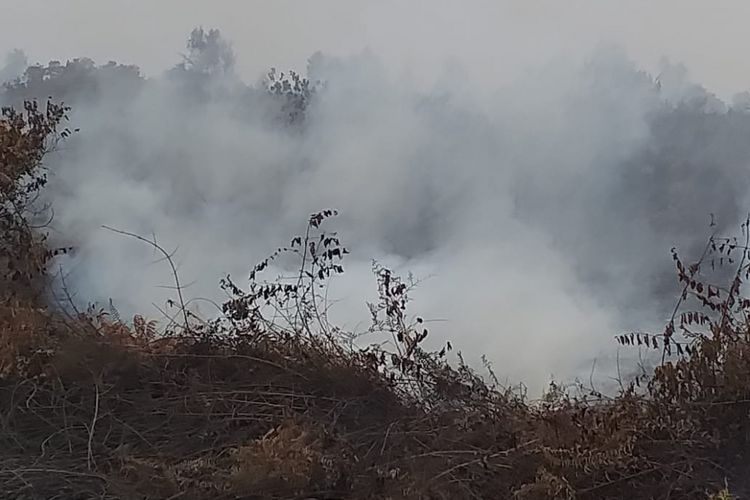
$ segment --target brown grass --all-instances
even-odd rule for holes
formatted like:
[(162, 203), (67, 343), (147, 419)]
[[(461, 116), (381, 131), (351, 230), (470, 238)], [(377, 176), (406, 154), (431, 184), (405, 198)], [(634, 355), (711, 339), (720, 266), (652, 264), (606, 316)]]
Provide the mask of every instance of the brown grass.
[(466, 367), (450, 368), (439, 356), (421, 353), (415, 358), (427, 375), (407, 380), (403, 370), (361, 351), (344, 349), (330, 341), (283, 334), (250, 339), (246, 336), (209, 336), (207, 331), (165, 339), (150, 339), (123, 324), (101, 318), (57, 319), (42, 310), (4, 309), (0, 326), (2, 348), (0, 484), (17, 498), (249, 498), (523, 498), (707, 498), (710, 491), (722, 491), (726, 480), (733, 494), (747, 494), (746, 468), (749, 412), (747, 342), (744, 338), (720, 345), (714, 336), (695, 343), (691, 355), (660, 367), (642, 394), (631, 387), (612, 400), (588, 395), (574, 398), (553, 387), (542, 401), (533, 403), (485, 384)]

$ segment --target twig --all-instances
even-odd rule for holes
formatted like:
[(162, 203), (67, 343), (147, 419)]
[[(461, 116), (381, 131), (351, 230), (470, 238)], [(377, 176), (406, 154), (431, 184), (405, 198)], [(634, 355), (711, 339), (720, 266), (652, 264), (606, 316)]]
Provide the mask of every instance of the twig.
[(5, 474), (17, 475), (27, 473), (44, 473), (66, 475), (80, 477), (88, 477), (95, 478), (106, 481), (106, 478), (100, 474), (79, 472), (67, 470), (50, 468), (23, 468), (21, 469), (0, 469), (0, 475)]
[(150, 245), (161, 253), (170, 265), (175, 283), (175, 287), (185, 323), (184, 327), (187, 332), (190, 332), (189, 320), (180, 282), (177, 269), (171, 255), (160, 245), (154, 241), (149, 240), (137, 234), (117, 229), (104, 225), (103, 228), (115, 233), (131, 237)]
[(395, 421), (388, 426), (380, 452), (381, 457), (384, 454), (388, 438), (393, 427), (397, 422)]
[(244, 359), (268, 365), (293, 374), (309, 382), (309, 378), (294, 370), (269, 360), (252, 356), (234, 354), (212, 355), (207, 354), (157, 353), (148, 353), (147, 355), (155, 357), (180, 358), (213, 359), (220, 359), (224, 360), (231, 359)]
[(91, 424), (89, 428), (89, 433), (87, 445), (87, 465), (90, 472), (92, 469), (92, 464), (94, 463), (94, 459), (92, 447), (96, 423), (98, 418), (99, 410), (99, 386), (98, 381), (95, 381), (95, 405), (93, 418)]
[[(687, 281), (683, 287), (672, 313), (668, 325), (674, 328), (674, 321), (680, 307), (685, 300), (689, 287), (689, 281)], [(701, 264), (711, 248), (718, 230), (717, 228), (711, 235), (701, 255), (696, 264), (699, 265)], [(661, 364), (664, 364), (666, 358), (668, 341), (672, 340), (664, 333), (664, 345), (662, 349), (662, 353)]]

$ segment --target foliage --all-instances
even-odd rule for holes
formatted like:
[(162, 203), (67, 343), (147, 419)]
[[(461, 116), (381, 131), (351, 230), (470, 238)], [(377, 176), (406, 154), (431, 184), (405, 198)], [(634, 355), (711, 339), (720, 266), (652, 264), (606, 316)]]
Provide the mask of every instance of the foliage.
[(5, 84), (3, 100), (18, 107), (24, 100), (45, 99), (51, 96), (55, 99), (75, 104), (84, 101), (91, 103), (107, 95), (119, 94), (119, 98), (128, 100), (133, 97), (144, 82), (138, 67), (131, 65), (124, 65), (113, 62), (98, 66), (93, 60), (86, 58), (75, 58), (64, 63), (57, 61), (50, 61), (47, 65), (35, 64), (26, 68), (21, 77)]
[[(228, 276), (221, 281), (221, 286), (232, 298), (223, 305), (223, 311), (231, 321), (233, 330), (250, 332), (254, 335), (262, 335), (269, 332), (293, 334), (303, 333), (312, 338), (319, 334), (330, 336), (332, 326), (328, 322), (325, 298), (321, 291), (325, 289), (326, 280), (344, 271), (341, 261), (348, 252), (341, 244), (336, 233), (328, 233), (320, 230), (321, 222), (337, 214), (335, 210), (325, 210), (310, 216), (305, 234), (292, 239), (289, 246), (279, 249), (254, 267), (249, 274), (249, 291), (242, 291)], [(261, 281), (259, 275), (275, 261), (290, 255), (298, 259), (298, 271), (292, 276), (280, 276), (274, 282)], [(274, 317), (268, 317), (268, 310)]]
[(218, 29), (205, 30), (201, 27), (197, 27), (191, 32), (186, 45), (188, 52), (183, 57), (183, 61), (178, 67), (184, 70), (209, 75), (216, 75), (225, 74), (233, 71), (236, 58), (230, 45), (222, 36)]
[(48, 101), (45, 110), (40, 110), (36, 101), (25, 101), (23, 113), (9, 107), (2, 108), (0, 119), (0, 300), (8, 300), (20, 293), (26, 295), (40, 291), (35, 284), (44, 275), (46, 263), (55, 253), (44, 246), (44, 236), (32, 224), (44, 215), (42, 207), (37, 207), (35, 203), (39, 191), (47, 182), (46, 172), (42, 167), (43, 156), (61, 139), (70, 135), (71, 131), (67, 129), (60, 130), (60, 123), (65, 120), (68, 108)]
[[(272, 68), (257, 86), (245, 86), (234, 74), (236, 58), (231, 45), (218, 30), (198, 27), (192, 30), (186, 41), (186, 51), (182, 56), (182, 61), (167, 72), (169, 82), (175, 84), (176, 96), (183, 98), (182, 103), (187, 106), (196, 106), (228, 99), (238, 115), (256, 113), (270, 105), (271, 121), (293, 130), (304, 124), (306, 112), (322, 83), (311, 81), (295, 71), (279, 72)], [(101, 102), (129, 104), (146, 86), (155, 83), (144, 78), (137, 66), (117, 63), (98, 64), (90, 58), (82, 57), (63, 62), (54, 60), (45, 65), (35, 64), (27, 67), (18, 78), (1, 85), (0, 101), (20, 107), (24, 100), (45, 99), (49, 96), (70, 103), (78, 108), (97, 104)]]
[(293, 71), (287, 73), (277, 73), (274, 67), (268, 73), (264, 82), (265, 88), (281, 106), (279, 118), (284, 125), (290, 126), (302, 123), (307, 109), (317, 90), (321, 85), (320, 81), (314, 84), (308, 79)]

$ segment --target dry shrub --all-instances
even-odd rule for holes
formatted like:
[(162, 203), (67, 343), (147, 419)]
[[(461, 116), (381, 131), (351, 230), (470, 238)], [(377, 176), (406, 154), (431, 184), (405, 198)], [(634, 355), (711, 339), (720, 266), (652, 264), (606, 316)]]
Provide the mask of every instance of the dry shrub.
[(55, 321), (54, 317), (45, 311), (31, 306), (22, 306), (0, 306), (0, 379), (15, 375), (20, 375), (29, 377), (39, 373), (43, 364), (48, 360), (50, 354), (55, 347), (56, 342), (50, 331), (54, 326)]
[[(310, 291), (322, 276), (338, 272), (337, 242), (332, 240), (316, 258), (300, 255), (312, 271), (290, 288), (259, 281), (228, 299), (225, 319), (160, 333), (154, 322), (137, 316), (129, 326), (116, 315), (92, 309), (69, 319), (36, 309), (4, 308), (2, 318), (3, 359), (0, 479), (5, 490), (34, 499), (73, 490), (82, 498), (289, 498), (304, 494), (316, 498), (620, 498), (643, 494), (650, 498), (707, 498), (707, 491), (721, 491), (726, 480), (733, 494), (747, 491), (742, 470), (747, 461), (747, 326), (738, 292), (711, 297), (715, 303), (708, 316), (685, 315), (685, 323), (700, 322), (707, 332), (683, 340), (669, 325), (662, 335), (652, 335), (665, 350), (665, 362), (639, 391), (634, 383), (613, 399), (596, 394), (572, 394), (553, 384), (543, 400), (534, 403), (483, 379), (464, 364), (451, 365), (444, 359), (448, 348), (429, 353), (419, 347), (426, 335), (423, 321), (406, 313), (413, 283), (375, 265), (380, 300), (371, 306), (374, 330), (391, 334), (395, 348), (354, 348), (327, 323)], [(282, 323), (270, 322), (263, 314), (269, 303), (285, 313)], [(312, 231), (293, 248), (309, 248), (309, 241), (327, 241)], [(692, 284), (697, 271), (688, 280), (689, 290), (709, 288)]]
[(561, 499), (569, 500), (575, 498), (575, 493), (564, 477), (560, 477), (552, 474), (544, 468), (541, 468), (534, 482), (525, 484), (515, 492), (514, 497), (520, 499), (528, 500), (557, 499)]
[(231, 470), (231, 480), (234, 490), (241, 494), (298, 494), (311, 486), (313, 478), (321, 474), (322, 463), (320, 438), (303, 426), (291, 421), (286, 421), (259, 439), (234, 451), (232, 458), (234, 465)]
[(69, 129), (60, 129), (61, 122), (66, 119), (68, 108), (48, 101), (44, 110), (40, 110), (36, 101), (25, 101), (23, 113), (9, 107), (0, 109), (0, 303), (17, 304), (19, 300), (38, 299), (40, 292), (40, 282), (43, 278), (49, 259), (59, 252), (64, 252), (68, 249), (51, 250), (46, 247), (45, 238), (36, 224), (46, 224), (44, 207), (38, 207), (35, 202), (39, 192), (47, 182), (46, 173), (42, 167), (43, 156), (59, 142), (71, 134)]

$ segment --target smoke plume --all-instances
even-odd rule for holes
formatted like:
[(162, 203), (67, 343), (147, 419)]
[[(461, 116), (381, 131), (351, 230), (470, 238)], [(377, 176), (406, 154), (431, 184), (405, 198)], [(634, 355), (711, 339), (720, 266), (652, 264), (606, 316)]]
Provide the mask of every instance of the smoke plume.
[[(53, 244), (74, 246), (75, 252), (56, 261), (65, 274), (67, 287), (80, 304), (113, 300), (120, 312), (160, 316), (158, 310), (172, 294), (170, 271), (150, 247), (101, 228), (105, 225), (147, 236), (172, 249), (188, 296), (222, 300), (217, 281), (228, 273), (241, 285), (251, 266), (302, 230), (310, 212), (336, 207), (342, 215), (330, 223), (352, 251), (343, 276), (336, 279), (330, 292), (335, 320), (348, 329), (363, 329), (368, 317), (365, 301), (375, 296), (372, 258), (424, 280), (414, 293), (413, 312), (432, 320), (432, 346), (450, 340), (473, 363), (484, 353), (497, 373), (511, 381), (524, 381), (535, 393), (552, 376), (562, 380), (589, 375), (595, 358), (606, 375), (612, 374), (616, 346), (612, 336), (624, 330), (660, 328), (677, 292), (669, 250), (673, 245), (690, 256), (701, 250), (712, 215), (720, 230), (733, 230), (744, 217), (748, 179), (750, 116), (742, 94), (729, 105), (690, 80), (685, 68), (665, 60), (658, 74), (643, 72), (620, 50), (604, 47), (591, 52), (584, 63), (560, 59), (496, 86), (468, 80), (457, 62), (429, 83), (389, 71), (377, 54), (366, 52), (344, 58), (312, 53), (303, 74), (314, 91), (269, 92), (269, 82), (245, 82), (235, 73), (233, 48), (216, 31), (195, 30), (184, 58), (164, 74), (146, 79), (136, 67), (83, 59), (29, 68), (0, 98), (5, 103), (50, 96), (72, 105), (71, 123), (81, 131), (48, 158), (51, 181), (44, 195), (56, 214), (50, 230)], [(0, 73), (6, 81), (19, 76), (19, 52)], [(201, 313), (209, 317), (216, 312), (201, 302)]]

